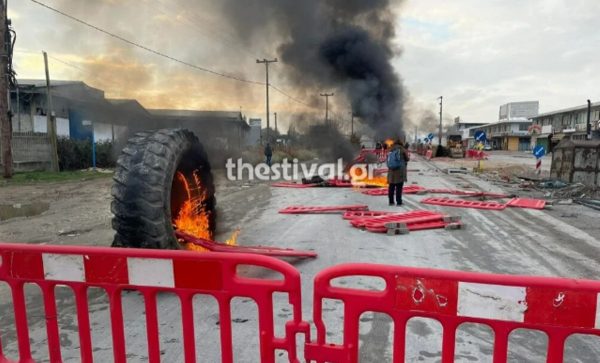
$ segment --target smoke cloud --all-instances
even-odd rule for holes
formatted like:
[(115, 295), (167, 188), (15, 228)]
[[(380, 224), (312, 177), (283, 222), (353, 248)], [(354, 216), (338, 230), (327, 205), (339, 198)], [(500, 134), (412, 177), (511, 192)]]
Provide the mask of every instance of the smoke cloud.
[(391, 60), (396, 55), (391, 42), (395, 34), (394, 11), (401, 1), (385, 0), (364, 1), (360, 0), (247, 0), (242, 7), (238, 0), (226, 0), (221, 2), (221, 10), (231, 26), (238, 30), (239, 36), (250, 42), (255, 42), (259, 39), (278, 37), (276, 50), (285, 66), (285, 78), (295, 86), (303, 90), (306, 94), (334, 90), (338, 98), (337, 105), (348, 103), (353, 113), (370, 127), (378, 138), (403, 136), (402, 124), (403, 114), (403, 90), (400, 78), (391, 65)]

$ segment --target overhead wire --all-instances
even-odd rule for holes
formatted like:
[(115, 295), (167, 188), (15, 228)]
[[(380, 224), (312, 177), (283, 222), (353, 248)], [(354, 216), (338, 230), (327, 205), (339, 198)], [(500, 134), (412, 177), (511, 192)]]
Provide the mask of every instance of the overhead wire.
[[(131, 40), (119, 35), (106, 30), (51, 6), (37, 0), (29, 0), (32, 2), (49, 10), (99, 32), (125, 43), (169, 60), (200, 71), (224, 78), (244, 83), (265, 86), (265, 82), (256, 81), (220, 72), (185, 61)], [(309, 108), (315, 109), (317, 108), (293, 96), (270, 83), (269, 87), (297, 103)], [(54, 59), (65, 64), (66, 62), (56, 59)], [(79, 68), (71, 64), (67, 64), (77, 68)]]

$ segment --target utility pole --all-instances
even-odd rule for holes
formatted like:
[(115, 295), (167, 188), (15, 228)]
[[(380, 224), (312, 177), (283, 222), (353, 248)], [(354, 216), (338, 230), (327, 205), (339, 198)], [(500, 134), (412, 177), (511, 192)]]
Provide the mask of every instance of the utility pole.
[(416, 145), (418, 138), (418, 126), (415, 126), (415, 133), (414, 142)]
[(326, 98), (326, 109), (325, 120), (325, 124), (329, 125), (328, 112), (328, 103), (329, 97), (335, 96), (334, 95), (334, 93), (322, 93), (319, 95)]
[[(51, 157), (52, 171), (59, 172), (59, 167), (57, 149), (56, 121), (54, 113), (51, 91), (50, 78), (49, 73), (47, 53), (43, 51), (44, 62), (45, 66), (45, 71), (47, 91), (47, 132), (50, 139), (51, 147)], [(92, 131), (93, 134), (93, 128)]]
[(443, 96), (441, 96), (439, 97), (440, 103), (440, 111), (439, 115), (440, 119), (439, 124), (439, 146), (443, 145), (442, 144), (442, 120), (443, 102)]
[(354, 112), (350, 112), (351, 118), (351, 140), (354, 136), (354, 116), (355, 118)]
[(588, 107), (587, 110), (587, 126), (586, 124), (587, 130), (587, 139), (590, 140), (592, 139), (591, 116), (591, 100), (588, 99), (587, 102)]
[(7, 14), (7, 7), (4, 0), (0, 0), (0, 26), (2, 27), (0, 40), (2, 45), (0, 51), (0, 129), (2, 153), (3, 173), (4, 178), (11, 178), (13, 174), (12, 145), (12, 126), (8, 106), (10, 101), (8, 89), (8, 45), (10, 38), (8, 33)]
[(266, 140), (268, 144), (270, 141), (269, 133), (270, 123), (269, 96), (269, 86), (270, 88), (269, 79), (269, 64), (278, 62), (278, 58), (276, 58), (272, 60), (262, 59), (264, 60), (256, 60), (257, 65), (258, 64), (265, 64), (266, 72), (266, 115), (267, 127)]
[(275, 132), (278, 133), (277, 118), (277, 112), (275, 112), (274, 115), (275, 128)]

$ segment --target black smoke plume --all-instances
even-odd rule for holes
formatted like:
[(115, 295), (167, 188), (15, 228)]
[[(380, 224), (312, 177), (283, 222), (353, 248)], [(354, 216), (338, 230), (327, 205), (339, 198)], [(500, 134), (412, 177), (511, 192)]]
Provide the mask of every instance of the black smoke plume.
[(238, 30), (239, 36), (251, 44), (260, 44), (266, 39), (274, 40), (274, 49), (262, 49), (278, 54), (285, 67), (283, 78), (307, 97), (323, 91), (336, 91), (334, 103), (340, 108), (349, 104), (353, 113), (374, 131), (374, 136), (379, 138), (402, 137), (403, 100), (402, 83), (390, 62), (396, 54), (391, 42), (395, 34), (395, 10), (401, 1), (387, 0), (247, 0), (242, 3), (238, 0), (222, 0), (221, 5), (226, 19)]

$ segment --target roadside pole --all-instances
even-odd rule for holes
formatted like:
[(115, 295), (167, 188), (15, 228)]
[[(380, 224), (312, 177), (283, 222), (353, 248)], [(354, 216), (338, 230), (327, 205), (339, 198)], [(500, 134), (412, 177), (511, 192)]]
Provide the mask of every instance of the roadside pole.
[(546, 152), (544, 146), (538, 145), (533, 150), (533, 154), (536, 158), (536, 164), (535, 171), (538, 176), (541, 175), (541, 171), (542, 159)]
[(54, 112), (51, 91), (49, 72), (48, 63), (47, 53), (43, 51), (45, 70), (47, 93), (47, 132), (50, 139), (51, 149), (51, 157), (52, 171), (59, 172), (59, 166), (57, 150), (56, 120)]
[(8, 63), (7, 32), (8, 28), (7, 21), (7, 11), (5, 1), (3, 0), (0, 3), (0, 26), (2, 27), (0, 40), (2, 44), (0, 51), (0, 118), (1, 152), (3, 167), (3, 174), (4, 178), (11, 178), (13, 174), (12, 143), (12, 126), (8, 108), (10, 100), (10, 95), (8, 91)]

